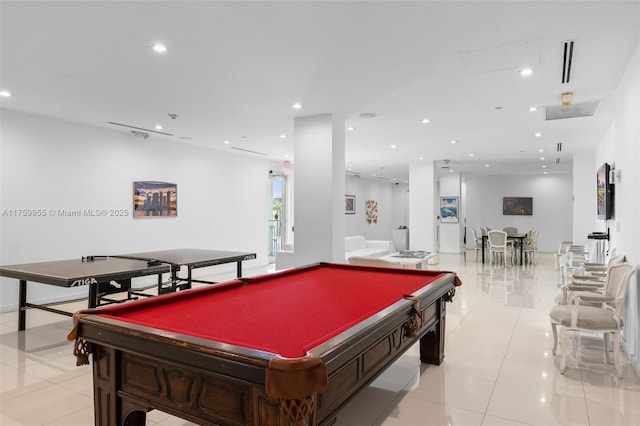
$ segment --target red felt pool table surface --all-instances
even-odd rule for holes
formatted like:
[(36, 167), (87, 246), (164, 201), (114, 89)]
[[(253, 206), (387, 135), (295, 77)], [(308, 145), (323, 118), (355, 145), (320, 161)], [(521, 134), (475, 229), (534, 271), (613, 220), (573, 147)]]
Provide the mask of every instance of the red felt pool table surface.
[(216, 286), (201, 288), (117, 306), (100, 309), (98, 315), (138, 325), (268, 352), (291, 358), (304, 356), (309, 350), (381, 311), (443, 276), (447, 272), (400, 269), (386, 269), (381, 273), (381, 268), (357, 268), (335, 264), (296, 269), (250, 279), (248, 284), (239, 280)]

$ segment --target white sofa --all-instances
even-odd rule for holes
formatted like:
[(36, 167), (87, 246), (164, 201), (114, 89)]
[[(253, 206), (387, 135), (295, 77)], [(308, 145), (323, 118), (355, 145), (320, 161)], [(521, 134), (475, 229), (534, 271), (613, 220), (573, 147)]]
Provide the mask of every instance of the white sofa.
[(350, 257), (354, 256), (361, 257), (378, 257), (393, 253), (395, 250), (393, 242), (390, 240), (367, 240), (362, 236), (349, 236), (345, 238), (345, 261), (348, 263)]
[[(359, 257), (377, 257), (392, 253), (396, 251), (392, 240), (367, 240), (362, 236), (349, 236), (345, 238), (345, 263), (349, 263), (349, 258), (353, 256)], [(288, 244), (283, 246), (283, 250), (276, 252), (276, 270), (280, 270), (289, 268), (299, 266), (296, 262), (293, 244)]]

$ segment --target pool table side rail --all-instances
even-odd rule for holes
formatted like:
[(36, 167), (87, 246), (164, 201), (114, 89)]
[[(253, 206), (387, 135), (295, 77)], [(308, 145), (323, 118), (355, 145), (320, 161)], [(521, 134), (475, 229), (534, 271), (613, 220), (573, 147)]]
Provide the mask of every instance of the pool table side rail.
[[(79, 314), (78, 336), (90, 342), (100, 342), (124, 351), (134, 346), (136, 350), (153, 357), (160, 352), (171, 358), (166, 351), (174, 352), (172, 356), (181, 356), (185, 362), (185, 350), (196, 354), (192, 365), (198, 367), (202, 361), (201, 355), (214, 356), (233, 363), (238, 361), (263, 368), (267, 367), (270, 359), (279, 354), (220, 342), (123, 321), (117, 319), (100, 316), (100, 309), (88, 314)], [(405, 314), (413, 309), (413, 303), (407, 299), (402, 299), (372, 316), (309, 351), (308, 352), (321, 357), (325, 363), (330, 364), (334, 347), (343, 344), (354, 345), (358, 342), (348, 342), (358, 336), (362, 330), (373, 328), (387, 316)], [(439, 278), (413, 295), (420, 297), (420, 306), (426, 306), (448, 292), (453, 287), (451, 274)], [(160, 302), (164, 296), (143, 300), (137, 304)], [(400, 307), (404, 307), (399, 313)], [(141, 345), (142, 340), (145, 344)]]

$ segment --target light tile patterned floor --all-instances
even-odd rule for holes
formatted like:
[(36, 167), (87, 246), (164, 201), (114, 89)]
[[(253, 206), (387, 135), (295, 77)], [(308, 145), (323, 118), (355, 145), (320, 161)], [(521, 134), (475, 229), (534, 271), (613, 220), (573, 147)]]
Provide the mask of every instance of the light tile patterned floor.
[[(463, 255), (441, 255), (437, 268), (456, 272), (463, 279), (453, 303), (448, 304), (445, 362), (440, 366), (420, 365), (418, 348), (414, 346), (370, 386), (364, 390), (339, 413), (336, 426), (393, 425), (481, 425), (485, 426), (524, 425), (640, 425), (640, 382), (628, 362), (624, 360), (624, 379), (616, 379), (614, 367), (603, 362), (602, 338), (585, 334), (571, 350), (566, 376), (558, 372), (558, 361), (550, 352), (552, 345), (548, 314), (558, 290), (552, 255), (539, 253), (537, 266), (506, 268), (484, 266), (474, 261), (473, 250)], [(22, 425), (93, 425), (91, 367), (76, 367), (71, 344), (64, 339), (71, 326), (71, 319), (32, 309), (28, 314), (27, 332), (17, 333), (16, 312), (0, 314), (0, 422), (1, 426)], [(149, 425), (188, 425), (192, 423), (153, 410), (146, 418)], [(245, 270), (246, 275), (264, 274), (267, 269)], [(230, 279), (226, 276), (213, 279)]]

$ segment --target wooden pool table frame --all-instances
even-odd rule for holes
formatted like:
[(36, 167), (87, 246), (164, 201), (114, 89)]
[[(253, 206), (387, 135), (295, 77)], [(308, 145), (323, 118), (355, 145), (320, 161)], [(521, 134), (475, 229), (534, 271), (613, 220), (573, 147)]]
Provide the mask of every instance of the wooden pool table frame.
[[(284, 416), (279, 408), (279, 402), (268, 396), (265, 389), (265, 373), (274, 354), (135, 325), (94, 315), (80, 315), (77, 336), (90, 344), (93, 360), (95, 425), (144, 425), (147, 411), (157, 409), (199, 424), (277, 426), (296, 424)], [(372, 381), (419, 339), (422, 363), (440, 364), (444, 357), (446, 302), (451, 300), (459, 281), (454, 273), (447, 273), (416, 293), (421, 318), (416, 317), (415, 302), (402, 300), (311, 350), (312, 354), (319, 356), (327, 368), (328, 389), (315, 395), (315, 408), (306, 420), (309, 424), (326, 426), (335, 423), (337, 413), (347, 402)], [(411, 319), (419, 319), (412, 337), (405, 328)]]

